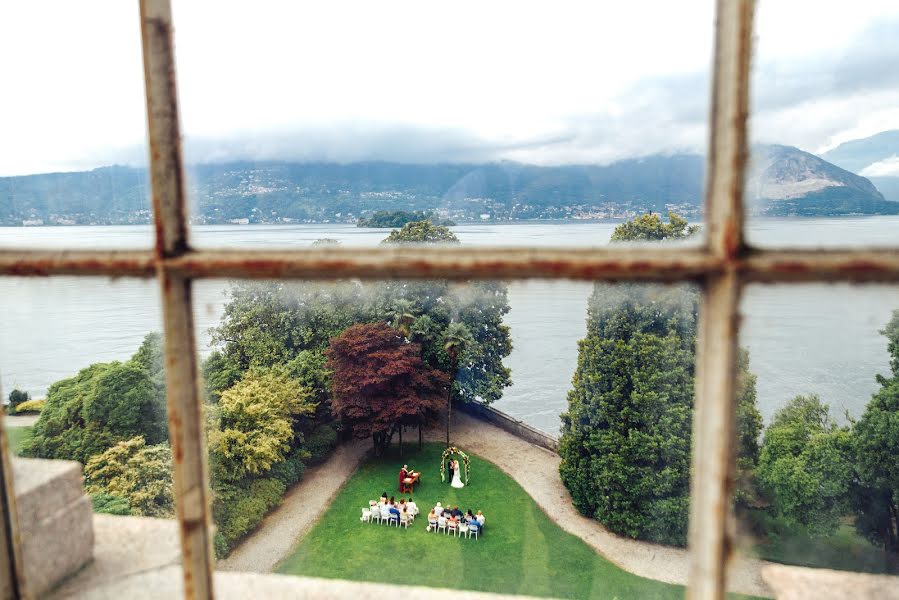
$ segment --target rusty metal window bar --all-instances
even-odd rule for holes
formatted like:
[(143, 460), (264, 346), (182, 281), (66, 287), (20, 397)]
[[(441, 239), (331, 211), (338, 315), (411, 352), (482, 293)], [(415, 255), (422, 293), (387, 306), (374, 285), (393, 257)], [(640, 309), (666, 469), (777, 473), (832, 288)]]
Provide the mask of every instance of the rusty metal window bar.
[[(402, 278), (489, 279), (558, 278), (598, 281), (694, 282), (704, 290), (698, 341), (689, 542), (691, 557), (687, 596), (693, 599), (723, 599), (727, 563), (733, 548), (730, 516), (735, 366), (740, 292), (747, 283), (829, 281), (899, 283), (899, 249), (835, 250), (761, 250), (747, 246), (743, 238), (743, 180), (747, 154), (746, 130), (754, 0), (717, 0), (709, 147), (705, 205), (706, 240), (700, 248), (641, 248), (561, 249), (529, 248), (352, 248), (319, 247), (281, 252), (197, 250), (190, 246), (178, 109), (170, 0), (140, 0), (153, 204), (156, 234), (154, 251), (0, 251), (0, 276), (41, 276), (62, 275), (158, 278), (162, 294), (169, 424), (174, 461), (175, 494), (181, 541), (185, 597), (203, 599), (214, 597), (209, 491), (201, 415), (202, 406), (193, 322), (191, 284), (198, 278), (283, 278), (330, 280), (351, 277), (370, 279)], [(0, 587), (12, 597), (27, 597), (16, 530), (14, 498), (5, 430), (0, 426), (0, 466), (3, 482), (0, 498)]]

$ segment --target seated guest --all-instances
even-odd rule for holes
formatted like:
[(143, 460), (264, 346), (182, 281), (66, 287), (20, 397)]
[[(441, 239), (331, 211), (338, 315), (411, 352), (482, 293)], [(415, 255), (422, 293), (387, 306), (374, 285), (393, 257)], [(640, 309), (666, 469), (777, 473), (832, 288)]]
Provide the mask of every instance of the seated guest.
[(485, 517), (479, 509), (476, 514), (475, 518), (479, 523), (482, 527), (484, 525), (485, 521)]
[(438, 527), (446, 527), (447, 521), (446, 517), (440, 515), (437, 520), (438, 522)]
[(433, 510), (438, 516), (442, 514), (444, 509), (443, 508), (441, 503), (437, 501), (437, 503)]
[(436, 528), (438, 523), (438, 519), (437, 515), (433, 509), (428, 515), (428, 522), (427, 531), (430, 532), (432, 528)]
[(407, 507), (410, 512), (411, 515), (416, 516), (419, 512), (419, 510), (416, 504), (410, 496), (408, 503), (407, 501), (406, 505)]
[(453, 509), (453, 515), (456, 520), (459, 520), (463, 515), (462, 511), (461, 511), (457, 505)]
[(400, 510), (396, 508), (396, 506), (391, 505), (388, 510), (389, 513), (392, 519), (399, 519), (400, 513), (401, 515)]
[(388, 499), (387, 493), (385, 490), (382, 494), (381, 499), (381, 503), (384, 504), (387, 502), (387, 497)]
[(394, 506), (395, 504), (395, 500), (394, 496), (390, 496), (388, 504), (391, 506)]
[(390, 517), (390, 509), (388, 505), (386, 504), (381, 504), (380, 507), (379, 512), (382, 520), (385, 519), (389, 519)]
[(479, 522), (475, 519), (472, 520), (468, 522), (468, 527), (471, 532), (477, 532), (479, 533), (481, 529), (481, 526)]
[(470, 522), (475, 520), (475, 516), (472, 511), (473, 510), (469, 509), (466, 514), (466, 522)]

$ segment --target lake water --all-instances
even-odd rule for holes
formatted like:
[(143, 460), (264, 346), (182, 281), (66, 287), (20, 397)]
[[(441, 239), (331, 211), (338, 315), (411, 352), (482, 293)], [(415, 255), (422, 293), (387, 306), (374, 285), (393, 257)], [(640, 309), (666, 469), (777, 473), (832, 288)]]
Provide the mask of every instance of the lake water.
[[(780, 406), (796, 394), (818, 393), (839, 414), (859, 415), (877, 386), (874, 376), (890, 372), (885, 340), (878, 332), (899, 306), (899, 287), (806, 284), (794, 286), (750, 286), (744, 294), (741, 343), (751, 351), (751, 367), (758, 377), (758, 401), (766, 420)], [(54, 278), (0, 278), (0, 373), (5, 394), (15, 386), (41, 397), (52, 382), (71, 375), (93, 362), (128, 359), (148, 331), (161, 330), (159, 292), (153, 281), (62, 277)], [(593, 285), (581, 282), (536, 280), (513, 282), (509, 285), (510, 312), (506, 320), (512, 331), (514, 350), (505, 361), (512, 370), (513, 384), (495, 406), (541, 429), (556, 435), (577, 357), (577, 341), (585, 336), (586, 302)], [(837, 219), (759, 220), (750, 223), (749, 240), (761, 245), (822, 246), (899, 245), (899, 217), (870, 217)], [(288, 226), (195, 226), (195, 244), (204, 247), (302, 247), (321, 237), (335, 238), (348, 245), (374, 246), (388, 234), (385, 230), (360, 229), (350, 225), (296, 225)], [(616, 222), (467, 224), (453, 228), (464, 243), (475, 245), (591, 246), (607, 244)], [(82, 227), (0, 228), (0, 247), (61, 248), (148, 248), (152, 242), (150, 227)], [(208, 355), (208, 328), (219, 322), (228, 282), (203, 281), (196, 284), (196, 319), (201, 352)]]

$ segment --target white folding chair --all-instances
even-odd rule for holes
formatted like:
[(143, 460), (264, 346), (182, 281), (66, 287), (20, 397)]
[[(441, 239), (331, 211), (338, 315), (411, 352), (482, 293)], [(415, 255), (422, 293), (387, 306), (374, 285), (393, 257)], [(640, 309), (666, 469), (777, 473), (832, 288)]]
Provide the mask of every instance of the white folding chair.
[(360, 520), (364, 523), (370, 522), (372, 517), (372, 514), (370, 509), (362, 509), (362, 514)]
[(469, 531), (469, 526), (465, 523), (460, 523), (458, 527), (458, 533), (459, 537), (466, 536), (466, 538)]
[(447, 531), (447, 519), (442, 516), (438, 518), (438, 525), (437, 530), (443, 529), (445, 534)]

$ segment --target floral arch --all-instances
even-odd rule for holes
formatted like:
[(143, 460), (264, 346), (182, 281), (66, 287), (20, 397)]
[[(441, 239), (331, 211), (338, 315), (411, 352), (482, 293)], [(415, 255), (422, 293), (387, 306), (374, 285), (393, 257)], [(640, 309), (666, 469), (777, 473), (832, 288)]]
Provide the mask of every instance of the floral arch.
[(441, 476), (441, 481), (444, 482), (446, 478), (446, 466), (447, 458), (452, 455), (458, 455), (461, 457), (464, 468), (464, 482), (467, 486), (469, 482), (470, 464), (469, 456), (455, 446), (446, 449), (443, 453), (441, 460), (440, 470)]

